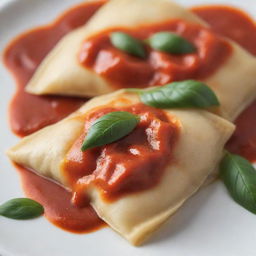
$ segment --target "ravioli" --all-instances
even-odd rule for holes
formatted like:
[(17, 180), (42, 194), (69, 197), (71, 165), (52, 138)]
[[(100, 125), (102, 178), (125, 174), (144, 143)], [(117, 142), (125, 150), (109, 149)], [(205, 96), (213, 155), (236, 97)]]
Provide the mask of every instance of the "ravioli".
[[(117, 198), (110, 200), (106, 200), (103, 189), (93, 183), (87, 188), (85, 193), (89, 196), (91, 204), (102, 219), (131, 243), (138, 246), (147, 238), (185, 202), (205, 181), (207, 177), (216, 167), (222, 155), (224, 145), (231, 135), (234, 129), (234, 125), (216, 115), (203, 110), (162, 110), (178, 128), (178, 136), (172, 147), (171, 159), (164, 168), (159, 180), (152, 186), (142, 190), (124, 194)], [(122, 90), (110, 94), (97, 97), (91, 100), (70, 116), (59, 122), (22, 139), (19, 143), (8, 151), (9, 158), (16, 163), (34, 170), (38, 174), (56, 181), (68, 189), (73, 190), (64, 172), (64, 168), (67, 156), (74, 144), (84, 131), (86, 117), (93, 111), (108, 108), (132, 107), (141, 103), (138, 95)], [(133, 164), (136, 169), (136, 163), (144, 156), (134, 156)], [(117, 148), (119, 144), (117, 140), (116, 144)]]
[[(201, 26), (203, 29), (194, 40), (199, 42), (197, 46), (200, 50), (197, 55), (198, 59), (204, 58), (206, 53), (206, 49), (200, 41), (205, 35), (207, 27), (205, 23), (194, 14), (178, 5), (167, 0), (111, 0), (102, 7), (92, 18), (86, 25), (65, 36), (49, 54), (44, 60), (26, 87), (27, 92), (34, 94), (48, 94), (82, 96), (96, 96), (108, 93), (116, 90), (114, 84), (102, 75), (83, 65), (78, 59), (85, 42), (96, 35), (108, 30), (117, 29), (129, 29), (133, 30), (145, 26), (153, 26), (171, 21), (179, 20), (191, 26)], [(211, 45), (211, 38), (218, 38), (218, 40), (223, 40), (230, 45), (232, 51), (225, 61), (217, 67), (217, 69), (206, 77), (199, 78), (192, 74), (183, 79), (194, 79), (201, 80), (209, 85), (215, 92), (220, 100), (221, 104), (220, 114), (224, 117), (230, 120), (234, 120), (243, 109), (255, 98), (256, 90), (256, 75), (255, 71), (256, 67), (256, 61), (254, 57), (233, 42), (221, 38), (216, 35), (212, 35), (207, 44)], [(129, 79), (140, 81), (140, 75), (135, 65), (132, 73), (125, 69), (123, 71)], [(98, 70), (103, 70), (109, 56), (101, 54), (96, 60), (99, 66)], [(210, 52), (209, 66), (215, 62), (223, 56), (222, 52), (217, 51), (211, 56), (212, 49)], [(181, 60), (177, 59), (177, 63), (182, 62), (185, 66), (194, 61), (191, 55), (186, 56)], [(182, 22), (177, 29), (178, 33), (184, 30), (184, 25)], [(141, 68), (142, 73), (152, 74), (149, 70)], [(114, 76), (118, 76), (119, 72), (114, 72)], [(181, 64), (181, 69), (180, 74), (184, 68)], [(120, 83), (119, 87), (125, 86)], [(177, 65), (176, 60), (173, 65)]]

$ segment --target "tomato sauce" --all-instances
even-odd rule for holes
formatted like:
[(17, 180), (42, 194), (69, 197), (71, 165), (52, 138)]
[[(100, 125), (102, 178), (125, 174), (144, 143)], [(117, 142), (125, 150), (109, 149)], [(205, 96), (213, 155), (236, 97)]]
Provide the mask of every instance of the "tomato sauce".
[(256, 55), (256, 48), (255, 44), (256, 40), (256, 22), (249, 17), (246, 13), (238, 9), (232, 7), (224, 6), (203, 6), (197, 7), (192, 9), (192, 11), (202, 18), (209, 24), (211, 25), (211, 29), (215, 32), (221, 35), (231, 39), (236, 42), (244, 48), (248, 50), (251, 54)]
[(97, 1), (88, 4), (84, 4), (73, 8), (65, 13), (52, 24), (42, 27), (34, 29), (23, 34), (14, 39), (7, 48), (4, 53), (4, 62), (15, 78), (17, 87), (16, 92), (10, 103), (10, 114), (9, 116), (11, 128), (16, 135), (23, 136), (28, 135), (46, 126), (54, 123), (62, 119), (80, 107), (86, 100), (68, 97), (50, 96), (38, 96), (26, 93), (24, 89), (26, 85), (41, 62), (49, 52), (63, 36), (72, 30), (86, 23), (86, 22), (104, 2), (102, 1)]
[[(204, 7), (193, 8), (193, 11), (202, 18), (206, 20), (212, 27), (213, 30), (220, 34), (230, 38), (235, 41), (250, 52), (256, 56), (256, 22), (250, 18), (247, 14), (237, 9), (231, 7), (221, 6), (208, 6)], [(237, 127), (234, 134), (230, 140), (227, 145), (227, 149), (233, 153), (241, 155), (253, 162), (256, 162), (256, 131), (255, 127), (256, 123), (256, 101), (254, 101), (237, 119), (235, 123)]]
[[(83, 45), (79, 55), (79, 61), (86, 67), (92, 69), (111, 83), (115, 88), (134, 87), (139, 87), (143, 88), (148, 86), (163, 85), (170, 82), (189, 79), (204, 79), (216, 71), (225, 61), (231, 55), (232, 49), (228, 42), (227, 42), (210, 30), (200, 25), (188, 23), (181, 20), (172, 20), (165, 23), (147, 26), (143, 26), (132, 29), (117, 28), (108, 30), (100, 33), (86, 40)], [(197, 49), (194, 53), (177, 55), (158, 51), (146, 46), (147, 56), (145, 59), (132, 56), (116, 48), (111, 43), (110, 36), (114, 31), (124, 32), (142, 41), (147, 39), (155, 33), (162, 31), (168, 31), (178, 34), (194, 44)]]
[[(87, 3), (80, 5), (69, 10), (62, 15), (53, 23), (46, 26), (34, 29), (19, 36), (10, 43), (4, 53), (4, 63), (13, 75), (16, 81), (16, 92), (10, 103), (9, 116), (11, 128), (14, 133), (20, 136), (28, 135), (50, 124), (52, 124), (62, 119), (80, 107), (86, 100), (71, 97), (49, 96), (38, 96), (26, 93), (24, 89), (27, 83), (43, 59), (48, 53), (65, 34), (78, 27), (86, 23), (89, 18), (104, 4), (104, 1), (94, 1), (96, 2)], [(80, 208), (74, 206), (71, 202), (72, 194), (60, 186), (31, 172), (31, 171), (24, 168), (17, 168), (21, 178), (22, 185), (26, 195), (42, 204), (45, 210), (45, 217), (54, 224), (59, 227), (68, 231), (78, 233), (90, 232), (104, 226), (103, 221), (99, 219), (92, 207), (87, 204)]]
[[(84, 24), (90, 17), (104, 2), (98, 1), (80, 5), (69, 10), (58, 18), (55, 22), (46, 26), (34, 29), (21, 35), (11, 42), (4, 54), (4, 61), (7, 67), (13, 75), (17, 85), (16, 92), (11, 102), (10, 107), (9, 115), (11, 127), (14, 133), (21, 136), (27, 135), (47, 125), (54, 123), (63, 118), (83, 104), (86, 99), (77, 99), (68, 97), (50, 96), (37, 96), (28, 94), (23, 90), (26, 84), (33, 74), (35, 70), (46, 55), (51, 50), (61, 37), (73, 29)], [(60, 186), (48, 180), (36, 175), (32, 172), (24, 168), (17, 167), (26, 195), (43, 204), (46, 218), (59, 227), (72, 232), (81, 233), (95, 230), (104, 224), (97, 216), (93, 209), (87, 204), (83, 198), (82, 203), (79, 203), (78, 197), (76, 202), (79, 207), (72, 205), (71, 202), (72, 194)], [(247, 15), (236, 9), (219, 6), (211, 6), (196, 8), (192, 10), (212, 25), (213, 31), (232, 38), (252, 53), (256, 54), (255, 24)], [(236, 122), (238, 127), (235, 134), (231, 140), (228, 147), (233, 152), (240, 153), (251, 160), (256, 160), (256, 129), (254, 129), (254, 125), (256, 118), (256, 102), (240, 116)], [(81, 143), (78, 139), (77, 146), (73, 146), (67, 159), (69, 161), (68, 170), (76, 165), (82, 167), (80, 163), (71, 162), (70, 154), (72, 150), (76, 155), (76, 147), (80, 147)], [(189, 58), (184, 56), (185, 62), (172, 58), (174, 67), (182, 70), (182, 64), (190, 64)], [(69, 176), (70, 182), (75, 181), (85, 176), (85, 168), (77, 169), (77, 176)], [(91, 154), (95, 165), (95, 154)], [(89, 174), (94, 167), (90, 167)], [(106, 184), (109, 180), (105, 180)]]
[(35, 174), (29, 170), (22, 167), (16, 166), (19, 174), (21, 178), (22, 186), (24, 189), (26, 196), (38, 202), (44, 206), (44, 214), (49, 221), (62, 229), (70, 231), (76, 233), (84, 233), (94, 231), (106, 225), (97, 215), (91, 206), (87, 205), (83, 207), (78, 207), (74, 206), (71, 202), (72, 194), (62, 187), (56, 184), (49, 180), (43, 178)]
[[(86, 117), (84, 133), (79, 137), (70, 150), (63, 166), (65, 175), (75, 193), (75, 197), (80, 203), (79, 194), (83, 196), (88, 186), (92, 184), (100, 188), (103, 197), (107, 200), (114, 200), (124, 195), (141, 191), (148, 189), (156, 185), (160, 180), (167, 164), (171, 161), (173, 148), (177, 139), (179, 128), (179, 124), (175, 119), (174, 121), (161, 110), (150, 107), (143, 104), (137, 104), (132, 106), (123, 108), (114, 108), (108, 107), (94, 111)], [(82, 144), (91, 125), (94, 121), (104, 115), (114, 111), (127, 111), (140, 117), (140, 121), (134, 130), (128, 135), (116, 142), (100, 147), (87, 150), (84, 152), (81, 151)]]
[(237, 127), (233, 135), (229, 141), (227, 145), (227, 148), (230, 152), (243, 156), (252, 162), (256, 162), (256, 100), (237, 118), (236, 123)]

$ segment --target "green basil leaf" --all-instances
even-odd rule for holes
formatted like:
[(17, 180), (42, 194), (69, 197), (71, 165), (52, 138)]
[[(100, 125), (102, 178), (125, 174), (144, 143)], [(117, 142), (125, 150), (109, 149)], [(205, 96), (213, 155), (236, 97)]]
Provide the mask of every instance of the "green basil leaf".
[(135, 128), (139, 121), (139, 117), (128, 112), (122, 111), (118, 111), (116, 112), (112, 112), (103, 116), (95, 121), (90, 128), (86, 137), (83, 143), (81, 150), (84, 151), (88, 149), (109, 144), (116, 141), (129, 134)]
[(220, 104), (214, 92), (205, 84), (201, 82), (193, 80), (186, 80), (184, 81), (171, 83), (164, 86), (160, 86), (149, 90), (148, 89), (139, 93), (141, 100), (144, 104), (152, 106), (158, 108), (206, 108), (212, 106), (216, 106)]
[(13, 199), (8, 201), (0, 206), (0, 215), (1, 215), (8, 218), (22, 220), (35, 218), (43, 214), (44, 210), (42, 206), (38, 203), (36, 201), (26, 198), (16, 198), (18, 199)]
[(123, 51), (127, 53), (138, 57), (145, 58), (146, 56), (146, 52), (144, 47), (141, 41), (125, 33), (121, 32), (113, 32), (110, 36), (111, 43), (118, 49)]
[(147, 40), (148, 43), (152, 48), (160, 51), (169, 53), (174, 54), (181, 54), (192, 53), (196, 51), (196, 47), (190, 42), (184, 38), (174, 33), (168, 32), (158, 32), (160, 33), (156, 33), (148, 39)]
[(223, 159), (220, 165), (220, 173), (223, 180), (230, 194), (235, 201), (242, 206), (253, 213), (256, 213), (256, 171), (250, 162), (240, 156), (228, 153), (227, 153)]

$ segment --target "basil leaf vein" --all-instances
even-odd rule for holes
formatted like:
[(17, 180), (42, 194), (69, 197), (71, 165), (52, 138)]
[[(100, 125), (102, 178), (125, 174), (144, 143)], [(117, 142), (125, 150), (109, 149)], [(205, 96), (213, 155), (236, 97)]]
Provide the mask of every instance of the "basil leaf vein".
[(0, 206), (0, 215), (1, 215), (8, 218), (20, 220), (23, 220), (35, 218), (43, 214), (44, 210), (42, 206), (42, 205), (35, 201), (27, 198), (15, 198), (17, 199), (12, 199), (8, 201), (1, 205)]
[(247, 160), (240, 156), (229, 153), (226, 154), (222, 161), (220, 165), (220, 173), (223, 180), (230, 194), (235, 201), (249, 211), (256, 214), (256, 171), (252, 164)]
[(105, 115), (100, 118), (96, 120), (90, 128), (81, 148), (82, 151), (92, 148), (105, 145), (116, 141), (120, 139), (130, 133), (135, 128), (139, 121), (139, 117), (128, 112), (124, 111), (116, 111)]
[(143, 103), (157, 108), (205, 108), (213, 106), (218, 106), (219, 102), (214, 92), (205, 84), (201, 82), (193, 80), (184, 80), (186, 81), (174, 82), (166, 85), (149, 90), (138, 92)]

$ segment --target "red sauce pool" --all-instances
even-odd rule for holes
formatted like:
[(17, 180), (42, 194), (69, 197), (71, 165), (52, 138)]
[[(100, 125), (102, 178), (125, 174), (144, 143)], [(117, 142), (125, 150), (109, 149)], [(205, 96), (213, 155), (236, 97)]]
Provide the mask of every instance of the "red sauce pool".
[(256, 55), (256, 22), (250, 18), (247, 14), (240, 10), (232, 7), (224, 6), (202, 6), (191, 9), (195, 13), (211, 25), (212, 30), (235, 41), (254, 55)]
[[(27, 135), (45, 126), (56, 122), (63, 118), (76, 109), (85, 102), (85, 99), (78, 99), (66, 97), (50, 96), (38, 96), (30, 95), (24, 92), (24, 87), (42, 60), (58, 41), (61, 37), (73, 29), (85, 23), (90, 17), (103, 3), (103, 1), (98, 1), (81, 5), (69, 10), (53, 23), (49, 25), (24, 33), (11, 42), (4, 54), (4, 60), (7, 67), (13, 75), (17, 83), (16, 93), (11, 101), (9, 114), (11, 127), (14, 133), (21, 136)], [(87, 232), (95, 230), (103, 225), (102, 221), (98, 218), (96, 214), (90, 206), (79, 208), (74, 207), (70, 202), (72, 194), (56, 184), (36, 175), (30, 171), (23, 168), (17, 168), (20, 175), (24, 190), (27, 196), (36, 200), (44, 205), (46, 218), (56, 225), (66, 230), (78, 233)], [(218, 6), (211, 6), (207, 7), (194, 8), (193, 11), (210, 23), (216, 32), (229, 37), (235, 40), (253, 54), (256, 54), (256, 31), (255, 24), (247, 15), (236, 9)], [(251, 160), (256, 160), (256, 129), (254, 129), (256, 121), (256, 101), (237, 120), (237, 129), (235, 134), (229, 143), (228, 147), (232, 152), (239, 153)]]
[[(62, 119), (80, 107), (86, 100), (82, 99), (68, 97), (50, 96), (37, 96), (26, 93), (24, 88), (38, 66), (46, 55), (65, 34), (78, 27), (86, 23), (89, 18), (103, 5), (104, 1), (97, 1), (95, 2), (82, 4), (69, 10), (61, 16), (53, 23), (27, 32), (19, 36), (11, 42), (5, 51), (4, 56), (4, 63), (14, 76), (17, 85), (16, 92), (10, 104), (9, 115), (11, 128), (14, 133), (20, 136), (28, 135), (50, 124), (52, 124)], [(45, 217), (54, 224), (59, 227), (68, 231), (78, 233), (90, 232), (104, 226), (103, 221), (99, 219), (92, 207), (88, 205), (82, 208), (78, 208), (71, 204), (72, 194), (56, 184), (39, 176), (24, 168), (17, 168), (20, 175), (23, 188), (26, 195), (31, 198), (41, 203), (45, 209)]]
[(16, 135), (23, 136), (28, 135), (46, 126), (54, 123), (62, 119), (80, 107), (86, 100), (68, 97), (50, 96), (38, 96), (26, 93), (24, 88), (38, 66), (47, 54), (65, 34), (78, 27), (86, 23), (87, 21), (103, 3), (103, 1), (97, 1), (88, 4), (84, 4), (73, 8), (65, 13), (53, 23), (46, 26), (34, 29), (19, 36), (11, 42), (5, 51), (4, 56), (4, 61), (6, 66), (14, 76), (17, 85), (16, 92), (10, 103), (10, 110), (9, 117), (11, 128)]
[(106, 225), (97, 215), (91, 206), (88, 206), (80, 208), (75, 206), (71, 204), (72, 194), (66, 190), (62, 187), (56, 184), (49, 180), (43, 178), (33, 173), (25, 168), (20, 167), (16, 167), (21, 178), (22, 186), (25, 192), (26, 196), (40, 203), (44, 206), (44, 215), (55, 225), (65, 230), (76, 233), (84, 233), (94, 231), (102, 227)]

